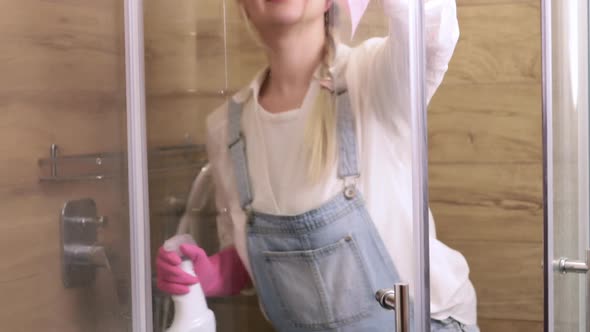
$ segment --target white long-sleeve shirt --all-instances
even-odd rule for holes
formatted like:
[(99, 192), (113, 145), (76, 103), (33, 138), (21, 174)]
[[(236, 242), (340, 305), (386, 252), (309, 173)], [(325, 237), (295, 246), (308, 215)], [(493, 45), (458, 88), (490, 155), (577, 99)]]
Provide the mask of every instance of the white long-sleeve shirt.
[[(369, 39), (354, 49), (342, 44), (338, 46), (332, 71), (336, 85), (346, 85), (356, 118), (360, 173), (357, 184), (365, 199), (367, 209), (403, 280), (412, 283), (413, 271), (412, 178), (408, 57), (408, 30), (406, 0), (383, 0), (390, 23), (389, 37)], [(318, 81), (312, 81), (300, 109), (274, 114), (267, 112), (258, 103), (259, 90), (267, 70), (262, 70), (252, 82), (233, 97), (237, 102), (245, 104), (241, 123), (247, 146), (247, 158), (254, 199), (253, 208), (260, 212), (282, 215), (295, 215), (318, 207), (342, 191), (344, 185), (337, 176), (337, 168), (335, 163), (329, 174), (318, 183), (308, 181), (304, 137), (306, 122), (320, 87)], [(246, 267), (250, 271), (246, 245), (246, 217), (240, 206), (233, 168), (228, 149), (228, 111), (226, 103), (210, 115), (207, 121), (207, 148), (216, 188), (216, 203), (219, 210), (218, 225), (221, 246), (234, 245)], [(444, 319), (450, 316), (466, 324), (476, 324), (476, 298), (474, 289), (469, 279), (469, 268), (463, 256), (437, 240), (431, 216), (430, 265), (431, 287), (431, 316), (436, 319)], [(459, 35), (455, 0), (426, 0), (426, 37), (427, 57), (426, 66), (427, 98), (430, 99), (442, 81)]]

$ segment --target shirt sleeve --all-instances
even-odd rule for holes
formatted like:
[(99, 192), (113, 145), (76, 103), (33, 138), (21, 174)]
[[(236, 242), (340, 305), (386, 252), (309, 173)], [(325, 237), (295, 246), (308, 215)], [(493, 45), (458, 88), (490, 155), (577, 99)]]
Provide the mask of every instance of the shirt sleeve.
[(215, 204), (217, 233), (219, 241), (220, 249), (226, 248), (235, 244), (234, 233), (234, 227), (229, 212), (227, 198), (224, 194), (224, 188), (222, 184), (222, 177), (219, 162), (219, 157), (220, 153), (219, 146), (223, 143), (218, 141), (208, 125), (207, 131), (206, 146), (209, 165), (214, 187), (215, 187)]
[[(368, 102), (374, 111), (386, 113), (386, 117), (391, 119), (391, 112), (408, 109), (410, 104), (410, 95), (409, 84), (410, 80), (409, 65), (408, 15), (407, 0), (382, 0), (383, 9), (389, 21), (389, 35), (384, 38), (372, 38), (366, 41), (353, 51), (349, 60), (347, 76), (348, 85), (359, 91), (358, 96), (360, 103)], [(425, 0), (426, 84), (427, 103), (428, 103), (441, 83), (458, 40), (459, 32), (455, 0)]]

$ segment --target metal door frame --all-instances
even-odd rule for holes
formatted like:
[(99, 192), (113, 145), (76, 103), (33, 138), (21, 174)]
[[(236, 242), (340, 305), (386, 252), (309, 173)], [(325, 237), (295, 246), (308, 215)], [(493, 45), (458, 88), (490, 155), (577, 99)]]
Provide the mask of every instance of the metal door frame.
[(428, 141), (426, 87), (425, 76), (426, 71), (425, 24), (424, 0), (408, 1), (409, 29), (409, 56), (411, 107), (412, 155), (412, 177), (413, 227), (414, 241), (413, 254), (415, 258), (414, 271), (414, 279), (409, 285), (414, 289), (413, 310), (416, 331), (430, 331), (430, 288), (429, 237), (428, 172)]
[(543, 263), (544, 285), (544, 332), (550, 332), (553, 330), (554, 322), (553, 272), (552, 267), (552, 262), (554, 254), (553, 249), (553, 205), (549, 203), (553, 201), (553, 149), (552, 106), (552, 44), (552, 19), (551, 0), (541, 0), (541, 7), (542, 63), (543, 98), (542, 96), (542, 129), (543, 151), (543, 187), (544, 227), (543, 250), (544, 256)]
[(130, 238), (131, 276), (132, 317), (132, 332), (153, 332), (152, 319), (152, 292), (150, 245), (149, 201), (147, 165), (146, 113), (145, 102), (144, 49), (143, 14), (143, 0), (126, 0), (124, 5), (125, 31), (125, 52), (128, 154), (128, 174)]

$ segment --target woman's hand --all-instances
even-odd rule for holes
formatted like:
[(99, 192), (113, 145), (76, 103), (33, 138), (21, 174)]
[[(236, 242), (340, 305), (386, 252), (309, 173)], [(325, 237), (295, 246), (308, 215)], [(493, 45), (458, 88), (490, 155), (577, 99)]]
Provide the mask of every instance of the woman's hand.
[(208, 257), (204, 250), (199, 246), (192, 244), (184, 244), (179, 247), (182, 254), (192, 261), (196, 277), (185, 272), (180, 268), (181, 258), (174, 252), (165, 250), (162, 246), (159, 250), (156, 262), (157, 274), (157, 285), (159, 289), (167, 293), (175, 295), (180, 295), (188, 293), (189, 286), (200, 283), (204, 292), (207, 297), (225, 296), (238, 294), (242, 289), (250, 283), (250, 278), (237, 253), (234, 247), (230, 247), (212, 256)]

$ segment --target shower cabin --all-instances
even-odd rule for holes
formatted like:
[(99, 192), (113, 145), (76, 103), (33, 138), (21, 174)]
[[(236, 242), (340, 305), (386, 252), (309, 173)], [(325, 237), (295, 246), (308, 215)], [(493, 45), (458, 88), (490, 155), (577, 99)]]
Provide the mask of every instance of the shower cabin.
[[(107, 331), (164, 332), (174, 313), (168, 297), (157, 290), (152, 266), (158, 246), (179, 231), (191, 233), (209, 254), (219, 249), (214, 209), (191, 206), (190, 195), (194, 181), (207, 162), (205, 146), (205, 117), (245, 84), (266, 64), (262, 50), (246, 27), (234, 0), (107, 0), (97, 1), (45, 0), (24, 0), (0, 3), (0, 59), (0, 109), (2, 146), (0, 188), (0, 253), (0, 293), (5, 302), (0, 313), (3, 331)], [(544, 331), (587, 331), (587, 302), (589, 173), (588, 112), (588, 4), (584, 0), (562, 1), (543, 0), (541, 5), (543, 26), (545, 215), (544, 262), (544, 304)], [(407, 108), (412, 111), (414, 246), (408, 253), (415, 259), (414, 279), (405, 281), (414, 294), (411, 303), (392, 302), (415, 314), (411, 317), (417, 332), (429, 329), (428, 185), (426, 111), (424, 88), (423, 3), (418, 1), (409, 3), (406, 47), (411, 97)], [(261, 314), (255, 294), (247, 291), (236, 297), (209, 299), (209, 305), (216, 315), (219, 331), (273, 331)], [(384, 35), (388, 30), (377, 1), (372, 1), (353, 39), (346, 24), (341, 28), (343, 42), (354, 45), (369, 37)]]

